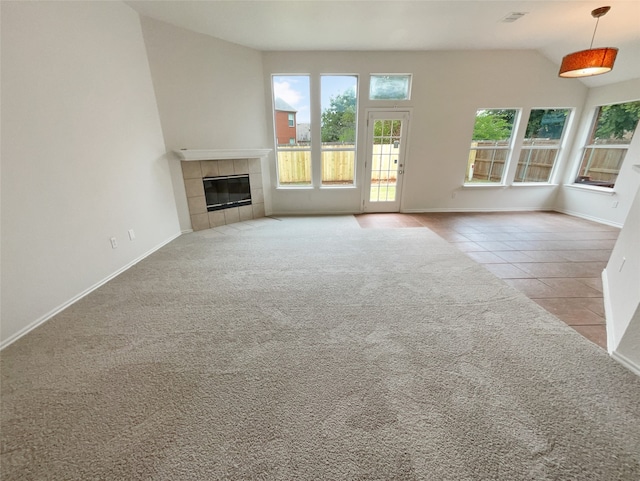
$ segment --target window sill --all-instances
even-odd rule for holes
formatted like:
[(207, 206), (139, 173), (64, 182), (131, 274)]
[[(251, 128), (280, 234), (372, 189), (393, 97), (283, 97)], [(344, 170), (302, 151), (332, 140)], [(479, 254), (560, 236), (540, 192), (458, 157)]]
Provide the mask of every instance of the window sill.
[(481, 189), (486, 188), (504, 188), (508, 187), (504, 184), (500, 183), (473, 183), (471, 184), (463, 184), (462, 188), (466, 189), (467, 188), (475, 189), (477, 188)]
[(357, 189), (356, 185), (351, 184), (353, 185), (321, 185), (320, 188), (322, 190), (346, 189)]
[(559, 185), (546, 182), (515, 182), (510, 185), (513, 187), (556, 187)]
[(303, 186), (278, 186), (277, 185), (276, 190), (288, 190), (292, 191), (299, 190), (311, 190), (314, 188), (313, 185), (305, 185)]
[(579, 190), (583, 191), (587, 191), (599, 194), (607, 195), (612, 196), (616, 194), (614, 188), (610, 188), (594, 186), (587, 185), (573, 184), (564, 184), (563, 186), (567, 188)]

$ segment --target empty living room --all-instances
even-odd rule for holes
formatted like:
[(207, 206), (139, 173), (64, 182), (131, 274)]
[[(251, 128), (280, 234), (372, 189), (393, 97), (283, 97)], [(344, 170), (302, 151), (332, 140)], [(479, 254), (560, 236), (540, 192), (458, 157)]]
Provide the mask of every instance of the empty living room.
[(640, 2), (620, 0), (602, 4), (580, 1), (331, 1), (1, 1), (0, 479), (14, 480), (639, 480), (640, 474)]

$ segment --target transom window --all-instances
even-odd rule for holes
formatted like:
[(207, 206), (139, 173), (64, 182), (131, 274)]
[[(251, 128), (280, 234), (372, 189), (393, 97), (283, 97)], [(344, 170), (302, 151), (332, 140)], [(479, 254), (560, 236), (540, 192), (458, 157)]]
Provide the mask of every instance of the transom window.
[(518, 111), (514, 109), (482, 109), (477, 111), (468, 162), (465, 185), (502, 183), (512, 145), (512, 139), (514, 127)]
[(597, 108), (592, 129), (584, 151), (575, 181), (576, 184), (596, 186), (606, 188), (613, 188), (627, 152), (630, 143), (638, 124), (640, 116), (640, 101), (634, 101), (625, 103), (602, 106)]
[(570, 109), (533, 109), (530, 114), (520, 156), (517, 167), (514, 182), (549, 183), (560, 149), (562, 139)]
[(370, 74), (370, 91), (369, 96), (370, 100), (409, 100), (411, 89), (411, 74)]

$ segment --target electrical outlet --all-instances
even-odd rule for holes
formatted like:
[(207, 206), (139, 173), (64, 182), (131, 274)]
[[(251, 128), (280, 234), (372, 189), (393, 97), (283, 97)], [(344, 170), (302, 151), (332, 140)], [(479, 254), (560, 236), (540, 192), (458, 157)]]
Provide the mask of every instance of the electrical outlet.
[(617, 208), (619, 203), (617, 200), (614, 200), (612, 203), (612, 208)]
[(115, 237), (111, 237), (110, 240), (112, 248), (115, 249), (118, 247), (117, 241)]
[(451, 198), (454, 199), (456, 198), (456, 191), (453, 191), (451, 195)]
[(133, 229), (129, 229), (128, 232), (129, 238), (130, 240), (134, 240), (135, 238), (135, 233)]
[(624, 265), (626, 261), (626, 257), (623, 257), (622, 260), (621, 264), (619, 268), (619, 272), (622, 272)]

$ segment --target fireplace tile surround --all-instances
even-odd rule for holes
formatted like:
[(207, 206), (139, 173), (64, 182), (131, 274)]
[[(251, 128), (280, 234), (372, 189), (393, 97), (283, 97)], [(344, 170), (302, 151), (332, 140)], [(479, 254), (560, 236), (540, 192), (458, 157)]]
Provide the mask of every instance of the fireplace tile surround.
[[(193, 231), (197, 231), (261, 217), (265, 217), (264, 196), (262, 179), (261, 158), (229, 158), (205, 160), (185, 160), (184, 157), (189, 157), (184, 152), (180, 152), (182, 171), (192, 227)], [(204, 188), (202, 178), (207, 177), (212, 177), (249, 174), (252, 204), (217, 211), (207, 212)]]

